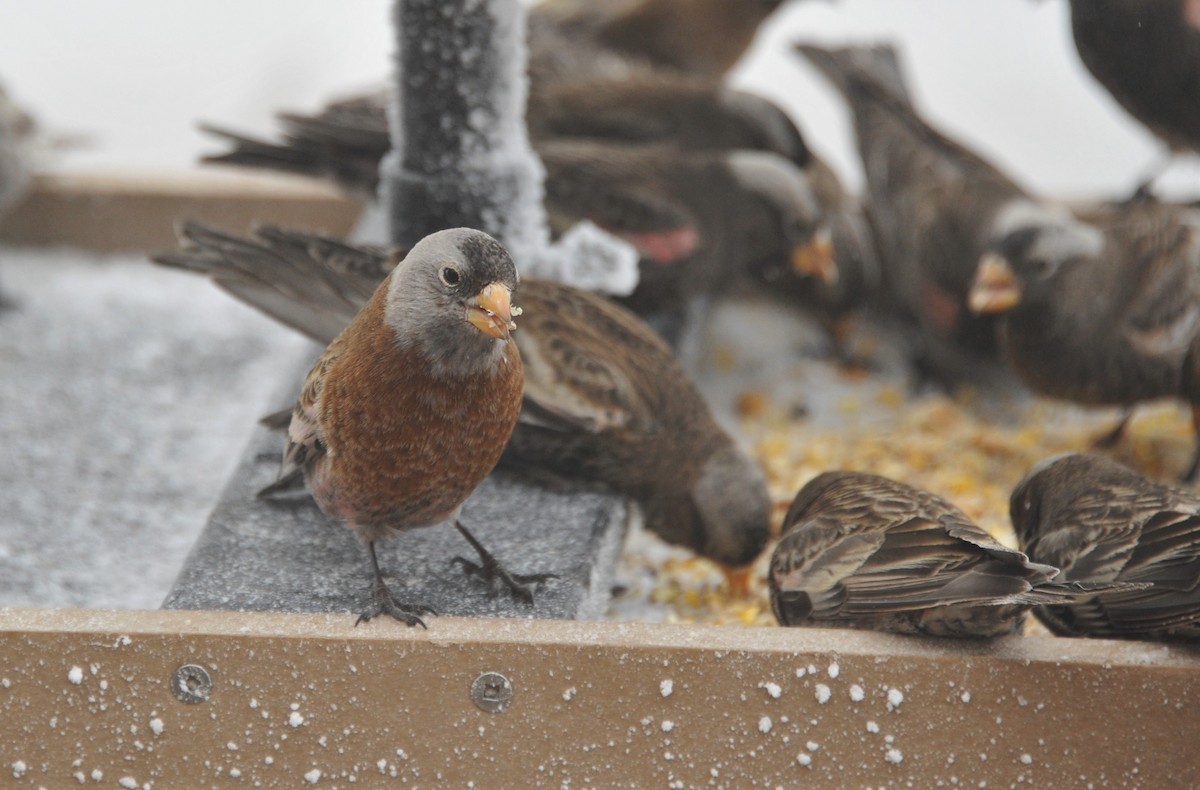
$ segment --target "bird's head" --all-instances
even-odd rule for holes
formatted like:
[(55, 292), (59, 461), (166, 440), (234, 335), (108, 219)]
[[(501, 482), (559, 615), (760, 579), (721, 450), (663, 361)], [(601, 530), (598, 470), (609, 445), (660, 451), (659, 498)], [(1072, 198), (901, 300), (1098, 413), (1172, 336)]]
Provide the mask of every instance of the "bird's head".
[(994, 314), (1007, 312), (1021, 306), (1037, 307), (1053, 294), (1052, 284), (1068, 269), (1094, 259), (1103, 251), (1105, 244), (1103, 233), (1091, 225), (1054, 214), (1029, 218), (995, 236), (986, 248), (978, 263), (968, 297), (968, 306), (974, 314)]
[(739, 569), (750, 564), (761, 553), (769, 537), (770, 501), (763, 472), (755, 462), (730, 442), (720, 447), (708, 457), (690, 491), (690, 499), (699, 522), (700, 538), (698, 548), (702, 554), (731, 569)]
[(801, 276), (814, 278), (828, 285), (835, 284), (838, 279), (829, 214), (807, 172), (779, 155), (760, 151), (735, 151), (728, 156), (729, 167), (740, 187), (750, 196), (757, 199), (746, 203), (755, 221), (746, 223), (742, 240), (751, 262), (758, 262), (777, 254), (782, 249), (794, 272)]
[(519, 280), (513, 260), (505, 248), (488, 234), (476, 230), (457, 228), (434, 233), (419, 241), (396, 267), (389, 280), (385, 311), (386, 319), (401, 345), (415, 344), (419, 352), (438, 370), (466, 375), (475, 375), (487, 369), (502, 356), (504, 347), (516, 326), (513, 320), (521, 311), (512, 304)]

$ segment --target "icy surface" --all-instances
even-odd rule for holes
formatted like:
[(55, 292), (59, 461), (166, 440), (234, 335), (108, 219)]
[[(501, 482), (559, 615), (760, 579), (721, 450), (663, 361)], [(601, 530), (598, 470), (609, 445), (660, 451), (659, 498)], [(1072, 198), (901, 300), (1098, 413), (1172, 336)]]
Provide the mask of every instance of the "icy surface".
[(305, 345), (293, 334), (193, 276), (161, 269), (133, 256), (99, 260), (80, 252), (58, 250), (31, 252), (0, 247), (0, 277), (17, 307), (0, 310), (0, 436), (6, 437), (0, 471), (0, 605), (154, 608), (160, 603), (228, 477), (257, 417), (268, 409), (268, 398)]

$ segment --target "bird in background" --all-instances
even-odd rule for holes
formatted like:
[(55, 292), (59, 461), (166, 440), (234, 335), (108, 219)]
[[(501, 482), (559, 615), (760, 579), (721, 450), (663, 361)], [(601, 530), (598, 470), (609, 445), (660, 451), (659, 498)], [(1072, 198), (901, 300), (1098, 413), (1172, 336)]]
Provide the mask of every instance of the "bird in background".
[[(1200, 0), (1070, 0), (1071, 26), (1076, 49), (1085, 67), (1123, 109), (1165, 143), (1171, 155), (1187, 152), (1200, 154)], [(1148, 187), (1171, 161), (1167, 156), (1141, 186)]]
[(1052, 631), (1058, 635), (1132, 639), (1200, 640), (1200, 499), (1194, 493), (1149, 480), (1115, 461), (1096, 455), (1071, 453), (1048, 458), (1035, 465), (1012, 491), (1009, 514), (1021, 545), (1033, 560), (1060, 566), (1063, 580), (1090, 583), (1139, 583), (1141, 588), (1102, 592), (1067, 603), (1039, 605), (1034, 614)]
[[(564, 69), (539, 68), (543, 61), (555, 62), (552, 58), (567, 59), (578, 46), (615, 54), (628, 63), (648, 69), (678, 73), (718, 81), (738, 62), (749, 48), (762, 24), (783, 4), (783, 0), (544, 0), (530, 9), (531, 75), (561, 73)], [(549, 29), (561, 37), (556, 46), (541, 43), (538, 38), (540, 29)]]
[(632, 294), (619, 300), (648, 321), (677, 347), (690, 306), (696, 297), (711, 297), (748, 274), (762, 260), (794, 261), (806, 270), (794, 276), (823, 279), (836, 276), (829, 221), (807, 174), (779, 155), (755, 151), (682, 152), (671, 146), (617, 146), (585, 140), (545, 141), (538, 150), (550, 176), (545, 185), (551, 227), (560, 232), (585, 219), (633, 245), (639, 251), (639, 284)]
[(979, 262), (969, 298), (974, 312), (999, 316), (999, 338), (1006, 361), (1029, 387), (1040, 394), (1086, 405), (1123, 407), (1126, 413), (1115, 429), (1098, 441), (1103, 446), (1118, 440), (1136, 403), (1173, 397), (1190, 403), (1196, 443), (1183, 480), (1195, 480), (1200, 463), (1200, 211), (1192, 207), (1163, 203), (1143, 192), (1097, 216), (1091, 238), (1016, 230), (992, 242)]
[[(683, 545), (723, 565), (734, 587), (745, 582), (747, 568), (767, 543), (771, 505), (762, 471), (716, 423), (706, 403), (663, 341), (632, 313), (601, 296), (558, 283), (526, 278), (520, 285), (521, 330), (512, 334), (523, 361), (525, 388), (519, 416), (502, 462), (545, 469), (599, 481), (637, 502), (647, 528), (669, 542)], [(231, 294), (319, 342), (326, 342), (340, 331), (388, 273), (401, 252), (356, 245), (321, 236), (260, 226), (252, 239), (242, 239), (190, 222), (180, 226), (181, 250), (154, 258), (159, 263), (206, 275)]]
[(951, 503), (936, 495), (884, 477), (858, 472), (836, 471), (820, 474), (800, 490), (785, 517), (782, 536), (772, 555), (768, 580), (773, 610), (781, 626), (838, 626), (937, 636), (987, 638), (1017, 633), (1030, 606), (1072, 600), (1089, 587), (1056, 581), (1058, 569), (1029, 560), (1024, 554), (1000, 544)]
[(894, 48), (884, 45), (832, 49), (801, 43), (796, 49), (823, 74), (845, 99), (852, 117), (865, 176), (867, 205), (882, 259), (887, 306), (919, 326), (925, 361), (953, 379), (971, 368), (965, 356), (995, 357), (994, 319), (969, 312), (967, 300), (975, 267), (985, 247), (994, 239), (1014, 231), (1087, 236), (1090, 229), (1069, 215), (1030, 195), (1005, 174), (976, 153), (933, 128), (919, 116), (911, 100)]
[(451, 521), (480, 555), (480, 563), (460, 559), (466, 570), (506, 584), (516, 595), (533, 600), (527, 584), (544, 582), (550, 575), (514, 575), (505, 570), (458, 519), (464, 501), (497, 463), (515, 424), (522, 400), (523, 380), (520, 354), (511, 337), (518, 277), (512, 258), (498, 242), (483, 232), (460, 228), (433, 233), (414, 245), (331, 342), (308, 374), (291, 417), (279, 480), (282, 485), (301, 476), (321, 511), (350, 527), (367, 546), (373, 570), (370, 605), (360, 614), (359, 622), (384, 614), (412, 625), (424, 625), (421, 615), (434, 613), (422, 604), (396, 601), (387, 587), (376, 556), (375, 543), (404, 531)]

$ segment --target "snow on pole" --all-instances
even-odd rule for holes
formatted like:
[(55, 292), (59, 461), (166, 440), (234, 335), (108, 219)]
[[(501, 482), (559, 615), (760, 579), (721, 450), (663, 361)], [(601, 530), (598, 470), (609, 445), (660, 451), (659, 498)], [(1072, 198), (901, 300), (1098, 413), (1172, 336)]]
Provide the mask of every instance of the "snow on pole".
[(381, 165), (381, 197), (388, 213), (390, 240), (409, 247), (427, 234), (449, 227), (466, 226), (484, 230), (504, 242), (525, 274), (562, 280), (580, 286), (616, 293), (629, 293), (637, 283), (637, 252), (586, 222), (573, 228), (551, 247), (543, 199), (544, 168), (530, 145), (524, 122), (528, 85), (525, 42), (526, 12), (520, 0), (395, 0), (394, 17), (397, 39), (396, 72), (389, 122), (393, 147)]

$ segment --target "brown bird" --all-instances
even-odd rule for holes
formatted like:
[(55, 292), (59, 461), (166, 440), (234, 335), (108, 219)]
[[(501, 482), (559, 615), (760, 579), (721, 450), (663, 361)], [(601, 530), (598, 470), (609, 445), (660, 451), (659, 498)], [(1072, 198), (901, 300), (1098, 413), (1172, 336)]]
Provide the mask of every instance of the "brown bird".
[(1002, 546), (949, 502), (931, 493), (877, 475), (840, 471), (820, 474), (801, 489), (785, 517), (782, 537), (773, 554), (768, 579), (773, 609), (781, 625), (830, 625), (939, 636), (992, 637), (1017, 632), (1030, 605), (1072, 599), (1080, 588), (1054, 582), (1057, 568), (1032, 562), (1021, 552)]
[(1195, 494), (1148, 480), (1116, 462), (1096, 455), (1067, 454), (1045, 459), (1033, 467), (1012, 492), (1009, 515), (1022, 546), (1034, 560), (1060, 566), (1063, 580), (1094, 583), (1142, 583), (1144, 588), (1097, 594), (1069, 604), (1039, 606), (1034, 613), (1054, 632), (1061, 635), (1145, 639), (1200, 639), (1200, 499)]
[(1200, 0), (1070, 0), (1071, 22), (1076, 48), (1083, 63), (1092, 75), (1125, 110), (1164, 142), (1172, 152), (1200, 152)]
[(969, 313), (966, 302), (974, 270), (985, 247), (995, 238), (1018, 229), (1051, 228), (1066, 234), (1087, 233), (1068, 215), (1054, 210), (1036, 199), (978, 154), (934, 129), (918, 115), (909, 98), (894, 50), (888, 46), (829, 49), (803, 44), (797, 48), (843, 95), (851, 111), (867, 184), (867, 198), (893, 308), (919, 325), (932, 364), (941, 355), (952, 374), (956, 349), (985, 356), (995, 355), (994, 320)]
[(757, 289), (788, 305), (799, 308), (816, 318), (829, 338), (834, 356), (840, 363), (859, 370), (867, 363), (856, 356), (848, 346), (856, 324), (856, 315), (868, 306), (886, 311), (884, 274), (870, 214), (861, 200), (844, 189), (839, 178), (825, 162), (814, 156), (804, 170), (805, 176), (826, 218), (810, 244), (794, 248), (790, 257), (775, 255), (760, 258), (749, 265), (749, 276)]
[[(530, 10), (531, 36), (535, 35), (537, 21), (544, 21), (571, 46), (594, 44), (604, 51), (616, 53), (632, 62), (648, 68), (672, 71), (718, 81), (740, 60), (754, 39), (761, 24), (782, 4), (783, 0), (545, 0)], [(530, 44), (533, 51), (550, 49), (535, 42)]]
[[(1159, 398), (1180, 398), (1190, 403), (1197, 434), (1196, 448), (1184, 479), (1193, 480), (1200, 465), (1200, 239), (1200, 213), (1188, 207), (1162, 203), (1143, 193), (1111, 213), (1085, 246), (1063, 235), (1017, 231), (996, 241), (980, 262), (969, 298), (973, 311), (1001, 316), (999, 334), (1005, 357), (1027, 386), (1042, 394), (1087, 405), (1117, 405), (1130, 410), (1136, 403)], [(1124, 419), (1104, 441), (1114, 441), (1125, 424)]]
[(505, 582), (515, 593), (531, 599), (526, 583), (543, 581), (547, 576), (510, 576), (457, 519), (463, 502), (494, 467), (514, 427), (521, 404), (523, 379), (520, 355), (510, 336), (518, 274), (506, 250), (489, 235), (466, 228), (433, 233), (415, 245), (320, 357), (307, 377), (292, 415), (280, 477), (281, 483), (302, 476), (320, 510), (350, 526), (367, 546), (373, 568), (372, 605), (362, 612), (359, 622), (384, 613), (410, 625), (423, 624), (420, 615), (433, 612), (422, 605), (396, 602), (385, 584), (376, 556), (375, 543), (405, 530), (451, 521), (482, 557), (480, 565), (462, 561), (468, 569)]
[[(687, 151), (746, 149), (773, 152), (804, 169), (813, 158), (797, 125), (775, 104), (757, 95), (694, 79), (660, 74), (643, 74), (617, 79), (588, 79), (555, 83), (530, 98), (526, 121), (536, 150), (542, 141), (579, 138), (616, 143), (669, 144)], [(381, 91), (333, 102), (315, 114), (279, 113), (282, 142), (268, 142), (204, 124), (201, 128), (233, 145), (232, 150), (203, 158), (208, 163), (270, 169), (333, 180), (348, 193), (372, 201), (377, 191), (380, 162), (391, 146), (386, 113), (388, 93)], [(546, 175), (551, 181), (557, 177), (552, 170)]]
[(538, 149), (550, 176), (545, 184), (551, 227), (561, 232), (584, 218), (634, 245), (641, 255), (639, 284), (633, 294), (620, 300), (640, 315), (650, 316), (681, 309), (691, 297), (711, 294), (742, 277), (762, 260), (799, 261), (810, 276), (827, 277), (834, 266), (830, 233), (820, 201), (807, 173), (780, 156), (758, 151), (682, 152), (670, 146), (628, 146), (578, 140), (545, 141)]
[[(638, 502), (648, 528), (668, 541), (686, 546), (728, 567), (747, 566), (762, 550), (768, 538), (770, 503), (762, 471), (716, 423), (703, 399), (664, 343), (632, 313), (600, 296), (552, 282), (524, 278), (521, 284), (521, 329), (513, 335), (524, 363), (525, 389), (520, 415), (504, 461), (549, 469), (602, 482)], [(358, 247), (325, 237), (261, 227), (253, 239), (240, 239), (188, 222), (181, 227), (182, 250), (155, 258), (157, 262), (205, 274), (238, 298), (323, 343), (340, 329), (399, 257), (380, 248)]]

